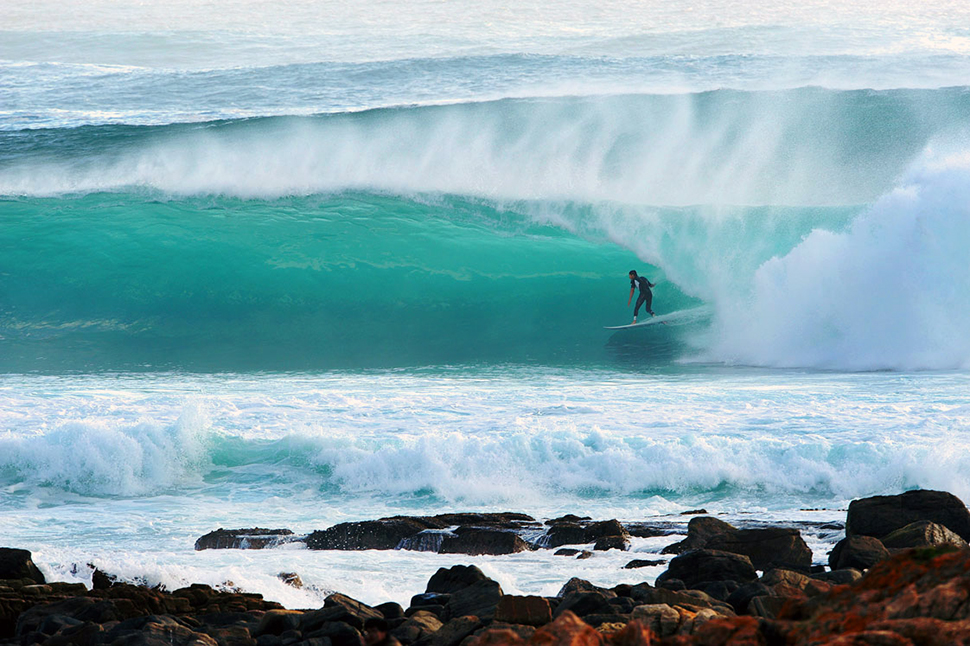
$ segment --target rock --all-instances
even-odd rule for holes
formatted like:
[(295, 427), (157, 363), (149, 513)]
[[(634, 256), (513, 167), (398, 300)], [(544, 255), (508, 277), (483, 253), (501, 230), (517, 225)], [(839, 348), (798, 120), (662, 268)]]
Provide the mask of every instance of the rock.
[(845, 568), (816, 574), (813, 578), (836, 585), (845, 585), (854, 583), (862, 578), (862, 572), (854, 568)]
[(472, 639), (465, 642), (469, 646), (525, 646), (526, 640), (517, 633), (509, 628), (503, 628), (495, 627), (483, 631)]
[(464, 640), (482, 627), (482, 623), (477, 616), (464, 616), (452, 619), (435, 632), (431, 638), (430, 642), (430, 646), (458, 646)]
[(581, 525), (573, 523), (560, 523), (550, 527), (545, 536), (541, 539), (539, 544), (544, 547), (553, 548), (565, 545), (577, 545), (586, 543), (586, 533), (585, 528)]
[(503, 595), (503, 591), (498, 583), (490, 579), (486, 579), (453, 592), (451, 598), (445, 608), (445, 612), (448, 619), (462, 616), (473, 615), (485, 620), (489, 620), (494, 617), (496, 607)]
[(468, 528), (459, 528), (458, 536), (445, 538), (441, 545), (439, 552), (443, 554), (494, 555), (510, 554), (528, 550), (529, 546), (523, 539), (513, 532), (490, 529)]
[(632, 620), (617, 630), (611, 637), (610, 642), (615, 646), (649, 646), (655, 641), (655, 635), (644, 624), (637, 620)]
[(592, 557), (593, 555), (594, 554), (590, 551), (586, 550), (581, 550), (579, 554), (576, 557), (577, 560), (584, 560)]
[(198, 539), (195, 544), (195, 550), (199, 551), (209, 549), (260, 549), (275, 546), (293, 541), (293, 532), (288, 529), (267, 529), (255, 527), (257, 528), (228, 530), (222, 528), (208, 533)]
[(680, 622), (680, 614), (672, 607), (666, 604), (645, 604), (636, 607), (633, 611), (632, 618), (638, 621), (662, 638), (672, 636), (677, 633)]
[(538, 627), (544, 625), (552, 620), (552, 611), (548, 599), (536, 596), (528, 596), (506, 595), (500, 599), (495, 612), (495, 621), (512, 624), (529, 625)]
[(749, 601), (748, 610), (751, 615), (768, 619), (773, 619), (778, 616), (781, 609), (788, 600), (784, 598), (775, 596), (755, 596)]
[(440, 593), (451, 594), (480, 581), (491, 581), (477, 566), (456, 565), (450, 568), (440, 568), (430, 579), (426, 587), (426, 593)]
[(912, 523), (920, 521), (929, 521), (942, 525), (958, 535), (965, 541), (970, 540), (970, 512), (958, 498), (948, 492), (925, 490), (915, 490), (892, 496), (877, 496), (851, 501), (848, 510), (845, 530), (847, 536), (869, 536), (881, 538)]
[(391, 631), (391, 635), (402, 642), (407, 643), (413, 643), (425, 637), (432, 635), (442, 627), (443, 625), (439, 618), (432, 614), (424, 611), (419, 611), (410, 617), (402, 624)]
[(879, 540), (888, 549), (896, 549), (926, 547), (949, 545), (959, 548), (967, 547), (967, 543), (960, 536), (941, 525), (933, 522), (924, 520), (911, 523), (886, 535)]
[(713, 535), (706, 541), (705, 548), (724, 551), (748, 556), (756, 570), (765, 570), (775, 567), (782, 567), (807, 572), (812, 564), (812, 553), (797, 529), (777, 527), (772, 528), (737, 530)]
[(556, 556), (566, 556), (566, 557), (579, 555), (582, 551), (582, 550), (571, 548), (562, 548), (553, 553)]
[(617, 549), (623, 551), (628, 551), (630, 548), (630, 539), (627, 537), (619, 535), (612, 535), (598, 538), (595, 542), (593, 549), (599, 551), (607, 551), (613, 549)]
[(838, 542), (829, 555), (829, 563), (832, 570), (847, 568), (854, 568), (860, 570), (865, 570), (871, 567), (876, 563), (889, 557), (889, 552), (878, 539), (868, 536), (855, 535), (844, 539)]
[(327, 550), (361, 550), (370, 549), (387, 550), (394, 549), (405, 539), (413, 536), (426, 529), (431, 529), (426, 522), (408, 518), (342, 523), (324, 530), (315, 531), (305, 538), (308, 549)]
[[(322, 639), (324, 644), (328, 643), (334, 646), (360, 646), (363, 642), (363, 638), (359, 630), (341, 621), (335, 621), (322, 624), (312, 632), (305, 630), (303, 635), (304, 640), (317, 639)], [(284, 645), (287, 640), (283, 640)]]
[(802, 573), (783, 569), (773, 569), (764, 573), (760, 580), (765, 586), (773, 586), (781, 584), (793, 587), (803, 591), (812, 580), (812, 578)]
[(325, 599), (324, 607), (318, 610), (305, 613), (301, 620), (301, 629), (304, 634), (315, 633), (323, 624), (341, 622), (346, 624), (357, 630), (361, 630), (365, 621), (372, 618), (383, 618), (380, 612), (360, 602), (339, 593), (333, 593)]
[(667, 560), (653, 560), (635, 559), (628, 562), (624, 567), (624, 569), (634, 569), (657, 566), (666, 564)]
[(732, 606), (736, 613), (741, 614), (747, 612), (750, 601), (755, 597), (773, 595), (774, 591), (762, 582), (758, 581), (742, 585), (729, 596), (726, 601)]
[(547, 520), (544, 525), (553, 525), (566, 523), (571, 524), (577, 524), (586, 521), (590, 521), (592, 517), (586, 516), (577, 516), (573, 514), (568, 514), (558, 518)]
[(608, 599), (617, 596), (615, 592), (597, 586), (588, 581), (575, 577), (566, 582), (558, 593), (556, 597), (563, 598), (574, 592), (598, 592), (603, 593)]
[(735, 581), (740, 584), (757, 580), (757, 574), (748, 557), (741, 555), (715, 550), (700, 549), (688, 551), (671, 560), (666, 571), (657, 578), (658, 585), (667, 579), (674, 578), (682, 580), (689, 589), (699, 584), (711, 581)]
[(404, 610), (401, 605), (395, 602), (387, 602), (374, 606), (374, 610), (380, 612), (383, 617), (388, 620), (403, 618), (405, 615)]
[(585, 529), (585, 542), (588, 543), (597, 541), (601, 538), (619, 536), (626, 538), (628, 541), (630, 535), (620, 522), (612, 518), (611, 520), (597, 522), (589, 524)]
[(298, 611), (288, 610), (271, 610), (266, 612), (260, 620), (256, 628), (252, 631), (252, 635), (256, 637), (267, 634), (274, 635), (279, 635), (288, 630), (295, 630), (300, 624), (303, 613)]
[(735, 527), (714, 517), (704, 516), (691, 519), (688, 525), (688, 537), (677, 543), (664, 547), (661, 554), (679, 554), (692, 549), (699, 549), (704, 547), (708, 539), (718, 534), (738, 531)]
[(580, 617), (595, 614), (613, 614), (613, 608), (609, 601), (610, 597), (599, 591), (578, 591), (567, 594), (556, 608), (554, 616), (560, 616), (565, 612), (570, 612)]
[[(526, 526), (538, 526), (537, 521), (531, 516), (525, 514), (513, 512), (500, 512), (496, 513), (457, 513), (441, 514), (431, 517), (415, 517), (419, 521), (435, 525), (439, 528), (445, 528), (451, 526), (471, 525), (480, 526), (496, 526), (508, 529)], [(393, 520), (411, 517), (393, 517), (385, 520)]]
[(277, 576), (282, 582), (295, 588), (300, 589), (304, 586), (302, 580), (296, 572), (280, 572)]
[(31, 560), (32, 555), (30, 551), (16, 548), (0, 548), (0, 579), (29, 579), (39, 584), (46, 583), (44, 576)]
[(599, 646), (603, 644), (603, 640), (599, 633), (571, 612), (564, 612), (552, 622), (537, 630), (530, 641), (531, 644), (540, 645), (575, 646)]

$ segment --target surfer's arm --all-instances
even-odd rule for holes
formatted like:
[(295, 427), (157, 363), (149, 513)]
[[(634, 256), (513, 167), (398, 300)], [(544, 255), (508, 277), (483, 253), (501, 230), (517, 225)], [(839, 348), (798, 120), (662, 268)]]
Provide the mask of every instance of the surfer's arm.
[(631, 288), (628, 300), (628, 307), (632, 301), (632, 297), (636, 288), (632, 287)]

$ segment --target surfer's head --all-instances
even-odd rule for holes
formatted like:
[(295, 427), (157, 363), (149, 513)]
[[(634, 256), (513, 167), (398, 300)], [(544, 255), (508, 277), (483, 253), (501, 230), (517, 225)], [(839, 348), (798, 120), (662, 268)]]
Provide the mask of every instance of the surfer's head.
[(629, 276), (632, 280), (633, 279), (637, 278), (638, 275), (636, 270), (630, 270), (629, 272)]

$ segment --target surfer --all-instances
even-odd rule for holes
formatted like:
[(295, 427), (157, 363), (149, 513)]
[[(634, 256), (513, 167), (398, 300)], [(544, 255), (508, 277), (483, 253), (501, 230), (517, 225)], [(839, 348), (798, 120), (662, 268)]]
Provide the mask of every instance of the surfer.
[(636, 288), (639, 287), (640, 292), (635, 306), (633, 323), (637, 324), (638, 311), (643, 304), (646, 310), (651, 316), (656, 316), (651, 308), (652, 300), (652, 293), (650, 289), (656, 285), (649, 282), (646, 278), (638, 275), (636, 270), (630, 270), (629, 275), (631, 283), (631, 289), (628, 301), (629, 306)]

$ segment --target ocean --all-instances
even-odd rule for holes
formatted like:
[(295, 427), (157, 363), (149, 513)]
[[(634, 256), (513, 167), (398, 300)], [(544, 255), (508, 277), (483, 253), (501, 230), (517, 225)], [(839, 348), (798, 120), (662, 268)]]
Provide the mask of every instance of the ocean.
[[(27, 548), (49, 579), (91, 582), (90, 564), (125, 580), (174, 588), (196, 582), (257, 592), (295, 608), (318, 606), (335, 589), (369, 603), (409, 600), (443, 564), (476, 563), (509, 592), (553, 594), (573, 575), (604, 585), (654, 579), (665, 567), (623, 570), (627, 560), (656, 554), (679, 536), (634, 539), (632, 552), (610, 551), (581, 562), (543, 551), (475, 558), (408, 551), (320, 552), (297, 548), (194, 551), (194, 539), (216, 528), (285, 527), (299, 534), (346, 521), (456, 511), (520, 511), (544, 520), (564, 514), (687, 524), (682, 512), (703, 508), (731, 522), (801, 523), (807, 528), (843, 520), (850, 499), (923, 487), (970, 497), (970, 12), (964, 3), (764, 2), (467, 3), (177, 1), (156, 7), (136, 2), (42, 2), (5, 8), (0, 35), (0, 530), (5, 546)], [(655, 283), (653, 308), (668, 324), (609, 331), (632, 320), (627, 273), (634, 268)], [(819, 564), (838, 534), (804, 530)], [(294, 570), (307, 586), (287, 587), (275, 575)]]

